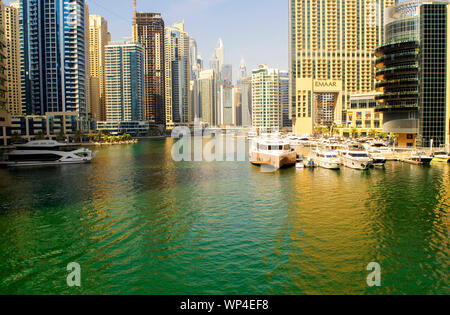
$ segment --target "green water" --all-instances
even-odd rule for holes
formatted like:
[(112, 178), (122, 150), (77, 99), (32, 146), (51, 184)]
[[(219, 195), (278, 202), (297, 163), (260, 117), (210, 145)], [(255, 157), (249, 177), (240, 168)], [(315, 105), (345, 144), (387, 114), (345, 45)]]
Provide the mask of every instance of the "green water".
[[(101, 148), (93, 164), (20, 170), (0, 170), (0, 294), (303, 294), (449, 294), (449, 247), (450, 167), (446, 165), (423, 167), (391, 162), (385, 168), (364, 172), (348, 169), (337, 172), (323, 169), (309, 170), (286, 169), (275, 173), (265, 173), (246, 162), (174, 162), (170, 155), (173, 139), (144, 141), (138, 144)], [(71, 261), (81, 264), (81, 288), (69, 288), (66, 282), (66, 267)], [(382, 286), (375, 288), (368, 288), (366, 267), (371, 262), (378, 262), (382, 269)]]

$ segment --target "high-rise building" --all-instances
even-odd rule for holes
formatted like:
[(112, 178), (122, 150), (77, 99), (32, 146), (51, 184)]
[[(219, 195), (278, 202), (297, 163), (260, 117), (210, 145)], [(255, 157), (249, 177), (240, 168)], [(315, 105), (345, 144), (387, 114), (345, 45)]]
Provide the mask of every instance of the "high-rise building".
[(198, 53), (197, 56), (197, 64), (198, 72), (200, 72), (204, 70), (204, 62), (202, 57), (200, 53)]
[(205, 71), (200, 72), (198, 81), (199, 99), (199, 108), (200, 116), (202, 123), (210, 126), (214, 126), (218, 125), (217, 118), (217, 76), (214, 69), (204, 70)]
[(85, 121), (88, 117), (88, 63), (87, 12), (86, 0), (20, 0), (20, 19), (22, 36), (22, 46), (24, 50), (23, 73), (28, 79), (29, 85), (29, 92), (26, 96), (25, 102), (27, 106), (26, 112), (40, 115), (50, 112), (77, 112), (80, 118)]
[(247, 77), (247, 67), (246, 67), (244, 58), (242, 58), (241, 61), (239, 71), (239, 81), (243, 81), (242, 80)]
[(19, 2), (9, 4), (11, 6), (4, 6), (4, 10), (3, 12), (5, 23), (5, 32), (7, 56), (6, 58), (7, 68), (6, 72), (7, 74), (7, 88), (8, 92), (7, 97), (7, 109), (11, 114), (18, 115), (22, 114), (21, 76), (21, 66), (20, 43), (19, 11)]
[(190, 37), (189, 42), (189, 54), (191, 69), (191, 80), (195, 80), (199, 78), (198, 77), (200, 71), (197, 58), (198, 56), (198, 48), (196, 40), (194, 38)]
[(269, 129), (273, 130), (282, 128), (282, 118), (280, 102), (280, 75), (278, 69), (270, 69), (265, 65), (263, 65), (252, 71), (252, 126), (256, 128)]
[(110, 35), (108, 32), (108, 27), (107, 22), (103, 17), (96, 15), (89, 15), (89, 48), (90, 92), (91, 96), (90, 105), (90, 113), (94, 119), (103, 121), (106, 120), (105, 84), (104, 64), (105, 60), (105, 46), (110, 42)]
[(241, 86), (238, 85), (234, 87), (233, 95), (234, 93), (234, 127), (241, 127), (242, 125), (242, 90)]
[(28, 3), (22, 0), (18, 0), (19, 18), (19, 25), (20, 47), (20, 56), (21, 78), (21, 88), (22, 110), (22, 114), (31, 114), (31, 87), (29, 61), (29, 43), (28, 36), (29, 32), (28, 25)]
[(144, 50), (139, 44), (133, 43), (111, 43), (105, 47), (105, 84), (106, 106), (106, 117), (108, 122), (141, 121), (145, 119), (144, 94)]
[(144, 52), (144, 75), (145, 97), (144, 101), (146, 110), (145, 113), (146, 119), (152, 123), (165, 126), (166, 121), (165, 98), (165, 59), (164, 49), (165, 27), (161, 14), (155, 13), (144, 13), (136, 12), (136, 0), (135, 3), (135, 10), (133, 26), (133, 41), (142, 45)]
[(178, 125), (188, 124), (190, 121), (191, 108), (190, 95), (190, 60), (189, 53), (190, 49), (189, 40), (189, 34), (184, 31), (184, 23), (176, 24), (172, 27), (166, 27), (165, 36), (165, 89), (166, 125), (169, 130)]
[(241, 101), (242, 121), (242, 126), (245, 127), (251, 127), (252, 125), (252, 78), (250, 77), (246, 77), (248, 78), (243, 78), (240, 83), (241, 89)]
[(199, 101), (198, 84), (198, 80), (190, 80), (190, 84), (189, 95), (190, 100), (189, 101), (191, 105), (190, 104), (189, 121), (191, 122), (195, 121), (196, 118), (200, 117), (199, 106)]
[(290, 82), (289, 77), (289, 72), (287, 71), (280, 71), (280, 103), (282, 114), (282, 127), (292, 127), (292, 121), (290, 108), (289, 95), (289, 86)]
[(198, 62), (198, 49), (197, 44), (194, 38), (190, 37), (189, 42), (189, 57), (191, 69), (190, 70), (191, 75), (190, 76), (190, 102), (191, 106), (190, 117), (190, 121), (194, 121), (196, 118), (200, 117), (199, 108), (198, 87), (198, 83), (197, 81), (201, 70), (200, 66)]
[(221, 69), (219, 60), (216, 55), (215, 53), (211, 57), (209, 65), (211, 70), (212, 68), (218, 77), (221, 73)]
[(222, 68), (224, 64), (225, 61), (224, 56), (224, 49), (223, 42), (221, 38), (219, 38), (216, 49), (215, 50), (215, 55), (218, 61), (219, 65), (218, 73), (220, 73), (222, 72)]
[(5, 30), (4, 5), (2, 1), (0, 0), (0, 110), (5, 110), (7, 103), (7, 77), (6, 72), (7, 66), (6, 62), (7, 54), (6, 43)]
[(233, 68), (231, 64), (224, 64), (222, 67), (222, 69), (220, 81), (224, 83), (225, 84), (229, 85), (233, 84)]
[(350, 106), (350, 98), (352, 94), (361, 94), (373, 91), (375, 87), (374, 64), (375, 58), (374, 54), (375, 48), (383, 42), (384, 33), (383, 29), (385, 8), (395, 5), (395, 0), (324, 0), (318, 1), (290, 0), (290, 38), (291, 110), (293, 115), (294, 131), (298, 134), (310, 134), (317, 125), (330, 126), (334, 124), (339, 125), (344, 124), (345, 110)]
[(399, 146), (416, 146), (428, 147), (432, 144), (438, 146), (450, 145), (450, 72), (448, 64), (450, 57), (450, 3), (446, 1), (408, 1), (400, 3), (386, 11), (385, 37), (384, 44), (376, 50), (376, 78), (381, 81), (377, 84), (377, 90), (383, 94), (376, 97), (379, 103), (376, 110), (384, 114), (383, 131), (397, 134)]
[(218, 112), (218, 126), (235, 126), (235, 108), (234, 87), (229, 84), (219, 84)]

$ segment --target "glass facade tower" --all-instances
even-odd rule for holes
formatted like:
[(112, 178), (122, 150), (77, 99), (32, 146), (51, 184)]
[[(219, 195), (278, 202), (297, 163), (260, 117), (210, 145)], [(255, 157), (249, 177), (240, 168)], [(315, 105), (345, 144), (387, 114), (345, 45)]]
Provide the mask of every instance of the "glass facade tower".
[(400, 3), (387, 11), (386, 35), (385, 44), (376, 50), (376, 69), (377, 88), (382, 94), (376, 98), (379, 103), (376, 111), (384, 113), (384, 132), (398, 134), (400, 145), (411, 147), (416, 146), (423, 147), (448, 145), (450, 122), (449, 114), (450, 104), (450, 70), (446, 63), (450, 55), (448, 47), (450, 40), (449, 28), (450, 24), (449, 12), (450, 4), (446, 1), (411, 1)]
[(23, 73), (28, 78), (29, 90), (25, 89), (27, 112), (40, 115), (50, 112), (77, 112), (80, 118), (88, 118), (87, 68), (87, 40), (86, 36), (87, 10), (85, 0), (21, 0), (20, 20), (23, 33), (22, 45), (26, 51), (23, 57)]

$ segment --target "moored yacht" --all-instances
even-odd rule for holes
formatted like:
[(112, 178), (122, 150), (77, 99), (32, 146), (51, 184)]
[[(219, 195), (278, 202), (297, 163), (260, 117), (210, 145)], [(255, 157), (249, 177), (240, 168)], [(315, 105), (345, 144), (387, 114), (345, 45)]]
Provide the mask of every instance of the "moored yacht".
[(84, 148), (76, 149), (64, 143), (60, 143), (50, 140), (41, 140), (39, 141), (32, 141), (22, 145), (17, 145), (15, 150), (5, 154), (6, 160), (0, 164), (3, 166), (12, 167), (56, 165), (89, 163), (93, 157), (92, 151)]
[(264, 137), (253, 139), (250, 149), (250, 162), (255, 165), (261, 166), (265, 165), (274, 167), (276, 169), (295, 165), (297, 160), (297, 153), (293, 150), (288, 142), (277, 138), (269, 138)]
[(446, 163), (450, 163), (450, 153), (444, 152), (436, 152), (433, 154), (433, 158), (432, 162)]
[(429, 155), (424, 152), (413, 152), (409, 158), (403, 159), (403, 162), (410, 163), (408, 164), (423, 165), (430, 165), (432, 160), (433, 160), (433, 157)]
[(382, 151), (374, 150), (373, 149), (368, 152), (369, 157), (372, 159), (373, 166), (385, 166), (387, 159), (384, 155)]
[(340, 169), (340, 161), (338, 156), (336, 152), (331, 151), (327, 151), (317, 150), (318, 151), (314, 151), (314, 159), (317, 165), (322, 168), (331, 169), (335, 170)]
[(341, 151), (341, 161), (344, 166), (354, 169), (365, 170), (369, 169), (373, 164), (372, 160), (365, 151), (348, 150), (346, 151)]

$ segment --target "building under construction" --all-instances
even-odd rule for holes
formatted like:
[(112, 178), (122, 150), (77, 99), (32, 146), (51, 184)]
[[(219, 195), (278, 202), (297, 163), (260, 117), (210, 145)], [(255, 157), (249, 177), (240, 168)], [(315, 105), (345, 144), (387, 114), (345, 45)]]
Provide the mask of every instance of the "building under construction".
[(164, 58), (164, 38), (165, 26), (162, 17), (159, 13), (144, 13), (136, 12), (136, 1), (134, 0), (133, 40), (141, 45), (144, 50), (144, 87), (145, 91), (144, 95), (145, 115), (146, 120), (157, 125), (165, 126), (166, 121), (165, 116), (165, 84), (164, 67), (165, 63)]

